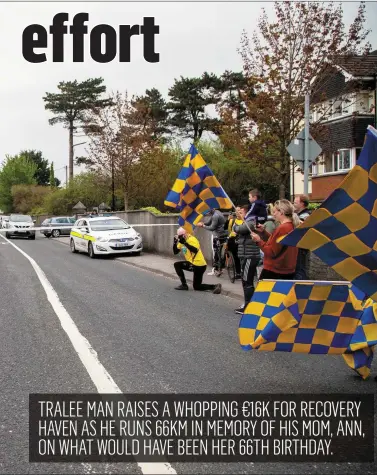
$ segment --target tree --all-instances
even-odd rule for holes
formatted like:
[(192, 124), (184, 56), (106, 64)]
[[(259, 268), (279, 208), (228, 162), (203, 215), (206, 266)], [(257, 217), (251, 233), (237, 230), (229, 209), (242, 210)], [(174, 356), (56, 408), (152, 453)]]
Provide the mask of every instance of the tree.
[(135, 97), (131, 102), (132, 107), (137, 111), (136, 119), (143, 122), (145, 127), (148, 127), (153, 130), (153, 139), (162, 143), (166, 143), (171, 133), (167, 120), (168, 118), (167, 104), (160, 92), (155, 87), (149, 90), (147, 89), (144, 95)]
[(110, 196), (110, 178), (104, 173), (98, 172), (87, 172), (81, 173), (75, 176), (70, 184), (67, 188), (55, 189), (46, 196), (42, 206), (48, 214), (71, 214), (73, 206), (79, 201), (83, 202), (88, 209), (97, 206), (103, 202), (109, 202)]
[(178, 80), (176, 79), (174, 84), (169, 90), (169, 96), (171, 99), (167, 106), (169, 111), (168, 124), (184, 138), (190, 138), (196, 142), (202, 137), (204, 131), (214, 131), (219, 120), (212, 117), (207, 112), (206, 107), (217, 102), (216, 95), (210, 94), (209, 89), (215, 82), (215, 78), (213, 74), (211, 77), (191, 78), (186, 78), (182, 77)]
[(115, 182), (119, 185), (123, 193), (125, 210), (128, 210), (130, 189), (132, 185), (131, 178), (131, 168), (141, 157), (145, 152), (149, 152), (158, 145), (154, 139), (155, 130), (153, 122), (144, 122), (142, 113), (132, 106), (132, 102), (126, 93), (115, 92), (111, 98), (113, 105), (107, 108), (92, 109), (87, 118), (87, 122), (84, 128), (86, 133), (90, 140), (88, 158), (92, 164), (91, 168), (95, 170), (105, 170), (112, 178), (113, 196), (115, 192)]
[(25, 214), (33, 214), (33, 210), (39, 209), (43, 209), (44, 200), (45, 200), (47, 196), (51, 194), (51, 190), (49, 187), (36, 185), (13, 185), (11, 191), (13, 202), (13, 208), (15, 212), (19, 212)]
[(57, 187), (54, 174), (54, 168), (53, 161), (50, 166), (50, 174), (49, 179), (50, 187), (54, 188), (56, 185)]
[(261, 170), (255, 163), (251, 162), (246, 164), (232, 157), (230, 151), (226, 149), (219, 140), (203, 140), (198, 143), (198, 148), (205, 161), (211, 169), (234, 204), (247, 204), (249, 191), (253, 188), (257, 188), (261, 191), (263, 199), (270, 201), (275, 200), (279, 185), (277, 178), (270, 170)]
[[(202, 77), (203, 84), (207, 87), (214, 103), (219, 107), (223, 107), (225, 106), (235, 111), (236, 120), (240, 123), (246, 114), (245, 95), (250, 95), (250, 98), (254, 97), (254, 92), (248, 87), (248, 80), (243, 72), (234, 72), (226, 70), (219, 78), (213, 74), (204, 73)], [(220, 129), (214, 130), (218, 136)], [(221, 125), (220, 121), (217, 125)]]
[(142, 207), (155, 207), (161, 210), (164, 208), (164, 201), (166, 196), (175, 180), (182, 165), (182, 160), (183, 152), (180, 148), (169, 145), (165, 146), (156, 147), (150, 152), (144, 153), (138, 162), (133, 165), (131, 169), (131, 179), (132, 185), (129, 195), (129, 202), (132, 207), (138, 209)]
[(98, 109), (107, 107), (112, 102), (107, 99), (99, 97), (106, 92), (106, 87), (103, 83), (103, 78), (94, 78), (80, 82), (76, 81), (60, 82), (58, 85), (59, 93), (49, 93), (48, 91), (43, 99), (45, 103), (45, 109), (50, 111), (56, 116), (49, 120), (50, 126), (61, 122), (69, 131), (69, 180), (71, 181), (73, 177), (73, 141), (74, 131), (82, 124), (85, 119), (85, 113), (93, 108)]
[(38, 185), (48, 185), (49, 181), (49, 169), (48, 160), (44, 158), (41, 151), (31, 150), (22, 150), (17, 156), (23, 157), (27, 160), (36, 164), (37, 168), (36, 167), (35, 178)]
[(369, 32), (364, 30), (365, 16), (365, 6), (361, 3), (356, 17), (347, 32), (344, 27), (342, 7), (333, 3), (301, 2), (275, 2), (276, 21), (270, 22), (264, 9), (258, 24), (258, 30), (250, 40), (247, 34), (243, 33), (240, 52), (243, 60), (244, 72), (248, 82), (248, 89), (256, 93), (245, 98), (247, 112), (241, 128), (237, 130), (234, 110), (226, 105), (219, 110), (223, 121), (222, 140), (229, 148), (237, 151), (242, 160), (253, 161), (263, 169), (269, 168), (275, 172), (280, 182), (280, 198), (285, 197), (290, 175), (290, 156), (285, 148), (299, 131), (304, 119), (304, 95), (310, 91), (314, 95), (313, 85), (322, 83), (317, 79), (329, 65), (335, 64), (340, 56), (366, 52), (371, 47), (365, 41)]
[(12, 186), (21, 184), (24, 185), (32, 185), (36, 184), (35, 175), (37, 168), (36, 164), (28, 160), (23, 156), (16, 156), (12, 157), (7, 155), (0, 172), (0, 206), (3, 211), (7, 213), (11, 212), (13, 209)]

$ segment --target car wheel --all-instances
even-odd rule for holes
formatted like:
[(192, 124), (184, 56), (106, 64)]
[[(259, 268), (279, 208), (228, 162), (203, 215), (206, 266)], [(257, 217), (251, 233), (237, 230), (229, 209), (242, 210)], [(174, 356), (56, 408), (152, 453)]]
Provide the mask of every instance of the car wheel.
[(30, 234), (29, 239), (34, 240), (36, 239), (35, 233), (34, 235), (31, 235)]
[(136, 256), (140, 256), (141, 255), (141, 251), (136, 251), (138, 252), (134, 252), (133, 255)]
[(59, 229), (54, 229), (52, 232), (52, 237), (57, 238), (59, 237), (61, 233)]
[(6, 232), (5, 235), (6, 238), (9, 239), (10, 239), (10, 234)]
[(96, 256), (94, 252), (93, 246), (91, 242), (89, 242), (88, 247), (88, 253), (90, 257), (91, 258), (95, 258)]
[(75, 243), (72, 237), (70, 240), (70, 249), (72, 253), (76, 253), (78, 252), (75, 247)]

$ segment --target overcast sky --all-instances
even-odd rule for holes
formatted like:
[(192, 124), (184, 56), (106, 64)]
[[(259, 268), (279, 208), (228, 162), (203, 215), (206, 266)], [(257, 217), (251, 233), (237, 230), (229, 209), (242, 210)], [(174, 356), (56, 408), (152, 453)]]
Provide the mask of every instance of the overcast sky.
[[(1, 111), (0, 144), (0, 162), (8, 154), (16, 154), (23, 149), (39, 149), (47, 159), (54, 162), (57, 177), (64, 183), (65, 179), (64, 165), (68, 165), (68, 131), (60, 125), (50, 126), (47, 121), (51, 116), (44, 108), (43, 96), (47, 92), (57, 92), (56, 86), (59, 81), (82, 80), (92, 77), (103, 77), (109, 90), (128, 91), (130, 95), (141, 94), (148, 88), (157, 87), (167, 98), (167, 93), (175, 78), (182, 76), (199, 76), (205, 71), (221, 74), (225, 70), (241, 70), (242, 66), (238, 51), (242, 29), (253, 32), (263, 6), (268, 12), (273, 12), (273, 4), (264, 2), (226, 2), (193, 2), (189, 3), (169, 2), (140, 2), (118, 3), (107, 1), (101, 3), (85, 2), (21, 2), (0, 2), (0, 56), (2, 62), (0, 96)], [(51, 39), (47, 51), (47, 63), (30, 64), (22, 57), (22, 32), (28, 25), (36, 23), (48, 28), (55, 14), (60, 12), (67, 12), (71, 21), (75, 13), (84, 12), (89, 14), (88, 30), (101, 23), (106, 23), (117, 29), (120, 24), (142, 24), (143, 16), (154, 16), (156, 24), (160, 25), (160, 33), (156, 38), (156, 52), (160, 52), (160, 63), (146, 63), (143, 57), (142, 36), (133, 38), (130, 63), (120, 63), (116, 60), (107, 64), (99, 64), (92, 60), (87, 49), (84, 63), (71, 63), (70, 36), (65, 37), (66, 61), (62, 63), (53, 63), (51, 59)], [(347, 25), (357, 12), (358, 2), (342, 2)], [(368, 22), (367, 27), (373, 29), (377, 16), (377, 2), (367, 3)], [(377, 31), (375, 27), (370, 36), (373, 49), (377, 49)], [(85, 145), (75, 147), (75, 155), (85, 155)], [(86, 139), (77, 138), (76, 143)]]

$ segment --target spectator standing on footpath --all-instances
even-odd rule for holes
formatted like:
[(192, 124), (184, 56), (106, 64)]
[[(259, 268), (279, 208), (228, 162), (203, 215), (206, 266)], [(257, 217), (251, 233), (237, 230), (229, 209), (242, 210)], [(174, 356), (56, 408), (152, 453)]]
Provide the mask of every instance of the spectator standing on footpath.
[[(296, 271), (295, 276), (295, 280), (308, 280), (309, 252), (308, 250), (299, 248), (298, 253)], [(295, 210), (299, 218), (301, 223), (305, 221), (310, 215), (310, 210), (308, 209), (309, 203), (309, 199), (307, 195), (299, 195), (295, 197), (293, 205)]]
[(308, 207), (309, 205), (309, 199), (307, 195), (299, 195), (295, 197), (293, 205), (296, 213), (302, 222), (306, 219), (308, 218), (311, 213)]
[(177, 274), (181, 281), (181, 285), (175, 288), (177, 290), (189, 290), (183, 270), (193, 272), (193, 288), (197, 291), (210, 291), (215, 294), (220, 294), (222, 288), (221, 284), (211, 285), (213, 284), (203, 284), (202, 282), (206, 267), (206, 262), (200, 247), (200, 244), (197, 238), (189, 234), (183, 227), (178, 229), (177, 234), (174, 238), (173, 251), (176, 256), (181, 250), (185, 258), (185, 261), (179, 261), (174, 263), (174, 267)]
[(241, 278), (241, 267), (240, 260), (238, 256), (238, 246), (236, 238), (236, 234), (233, 229), (234, 225), (240, 225), (244, 222), (240, 217), (241, 207), (237, 205), (236, 209), (235, 214), (231, 214), (226, 222), (225, 227), (228, 232), (228, 248), (232, 255), (234, 260), (236, 273), (236, 279)]
[(252, 239), (249, 231), (255, 231), (255, 221), (253, 217), (246, 218), (248, 209), (248, 205), (240, 207), (239, 215), (245, 222), (240, 225), (234, 225), (233, 229), (237, 236), (238, 244), (238, 255), (241, 265), (241, 275), (244, 294), (244, 303), (239, 308), (235, 309), (235, 313), (239, 314), (243, 314), (246, 307), (250, 301), (254, 293), (254, 281), (257, 274), (257, 269), (261, 256), (260, 249)]
[(209, 222), (205, 225), (202, 221), (196, 225), (208, 231), (212, 232), (213, 265), (213, 270), (207, 274), (210, 275), (221, 275), (221, 248), (222, 244), (226, 241), (228, 234), (225, 228), (226, 219), (223, 215), (219, 210), (211, 209), (209, 213), (210, 218)]
[(267, 217), (264, 228), (270, 235), (271, 235), (278, 225), (273, 215), (273, 208), (275, 207), (271, 203), (267, 205)]
[(257, 230), (258, 234), (254, 232), (251, 233), (252, 239), (260, 248), (264, 253), (263, 269), (259, 279), (283, 279), (287, 280), (294, 279), (297, 262), (298, 247), (286, 246), (279, 243), (278, 240), (288, 234), (300, 224), (300, 220), (295, 212), (292, 203), (285, 199), (275, 201), (274, 208), (274, 216), (279, 225), (271, 235), (265, 230), (263, 225), (258, 225)]

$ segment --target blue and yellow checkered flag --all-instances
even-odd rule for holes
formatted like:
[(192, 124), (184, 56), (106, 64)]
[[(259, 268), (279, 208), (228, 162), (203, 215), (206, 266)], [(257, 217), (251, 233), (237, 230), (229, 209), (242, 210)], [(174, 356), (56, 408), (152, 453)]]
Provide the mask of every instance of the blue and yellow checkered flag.
[(211, 170), (206, 163), (194, 145), (192, 145), (186, 158), (183, 166), (171, 190), (168, 194), (164, 202), (165, 205), (175, 208), (180, 211), (179, 225), (185, 228), (188, 232), (192, 232), (196, 224), (201, 221), (205, 213), (212, 209), (228, 209), (232, 208), (232, 203)]
[(356, 165), (349, 173), (343, 181), (315, 212), (280, 242), (284, 245), (293, 246), (310, 250), (346, 280), (351, 282), (377, 302), (377, 153), (377, 131), (369, 125), (363, 148)]
[(362, 302), (366, 294), (348, 283), (276, 281), (263, 280), (259, 282), (252, 299), (246, 308), (239, 325), (239, 339), (241, 347), (245, 350), (276, 351), (311, 354), (343, 355), (347, 364), (365, 379), (369, 376), (373, 355), (373, 347), (377, 342), (377, 304), (369, 302), (364, 310)]

